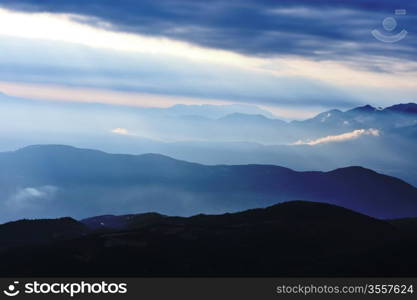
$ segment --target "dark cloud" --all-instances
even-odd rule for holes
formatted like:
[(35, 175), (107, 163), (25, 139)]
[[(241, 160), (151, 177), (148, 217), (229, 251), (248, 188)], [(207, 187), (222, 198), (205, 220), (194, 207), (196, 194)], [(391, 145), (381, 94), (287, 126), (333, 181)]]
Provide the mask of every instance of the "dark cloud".
[[(235, 102), (269, 105), (302, 106), (321, 106), (327, 108), (349, 108), (363, 104), (354, 93), (342, 87), (306, 77), (295, 76), (277, 76), (264, 72), (255, 72), (236, 66), (199, 62), (175, 56), (155, 55), (114, 51), (106, 49), (97, 49), (75, 44), (37, 40), (27, 40), (15, 38), (0, 38), (1, 49), (0, 56), (0, 81), (22, 82), (36, 84), (63, 85), (69, 87), (99, 88), (125, 92), (135, 92), (206, 99), (207, 103), (214, 99), (227, 100)], [(269, 67), (273, 68), (278, 66), (272, 63)]]
[[(132, 32), (149, 35), (163, 36), (186, 41), (209, 47), (225, 49), (255, 55), (286, 55), (290, 54), (307, 56), (317, 59), (338, 59), (360, 55), (377, 55), (417, 60), (417, 41), (411, 36), (417, 25), (417, 2), (402, 0), (398, 1), (386, 0), (348, 0), (344, 1), (304, 0), (231, 0), (227, 1), (163, 0), (159, 1), (149, 0), (62, 0), (58, 1), (54, 0), (2, 0), (0, 5), (10, 9), (34, 12), (52, 12), (80, 14), (95, 17), (88, 22), (100, 27), (103, 21), (110, 23), (114, 30)], [(397, 17), (400, 26), (411, 33), (407, 39), (393, 45), (382, 43), (374, 39), (370, 33), (372, 29), (382, 29), (381, 22), (386, 16), (394, 16), (394, 10), (400, 8), (407, 9), (409, 15)]]

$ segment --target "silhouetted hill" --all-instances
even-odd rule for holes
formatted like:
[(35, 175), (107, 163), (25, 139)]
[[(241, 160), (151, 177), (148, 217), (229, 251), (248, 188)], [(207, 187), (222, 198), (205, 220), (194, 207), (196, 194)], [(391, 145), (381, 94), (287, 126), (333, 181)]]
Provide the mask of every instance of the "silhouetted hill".
[(405, 218), (401, 219), (389, 220), (390, 225), (391, 224), (402, 231), (407, 233), (411, 235), (412, 236), (417, 237), (417, 218)]
[(296, 201), (277, 205), (263, 209), (255, 209), (233, 214), (213, 215), (198, 215), (190, 218), (166, 217), (137, 228), (129, 227), (112, 232), (98, 232), (85, 236), (64, 241), (55, 241), (46, 245), (15, 247), (0, 253), (0, 276), (17, 276), (408, 276), (417, 276), (417, 261), (414, 254), (417, 249), (416, 237), (389, 222), (379, 220), (336, 206), (319, 203)]
[(6, 224), (0, 225), (0, 247), (5, 246), (25, 244), (41, 243), (50, 242), (55, 240), (73, 238), (87, 233), (88, 229), (82, 224), (71, 218), (61, 218), (59, 219), (24, 220), (6, 223)]
[[(390, 218), (413, 217), (417, 215), (417, 189), (401, 180), (387, 176), (359, 167), (350, 167), (328, 172), (298, 172), (278, 166), (266, 165), (207, 166), (173, 159), (165, 156), (155, 154), (137, 155), (123, 155), (109, 154), (98, 151), (51, 145), (52, 146), (31, 146), (18, 151), (0, 154), (0, 187), (4, 187), (3, 194), (8, 190), (17, 190), (21, 187), (30, 187), (21, 190), (17, 195), (3, 196), (18, 207), (25, 203), (22, 199), (49, 197), (50, 201), (37, 201), (36, 209), (55, 210), (47, 214), (59, 213), (76, 217), (81, 216), (98, 214), (102, 211), (118, 212), (149, 211), (173, 215), (190, 215), (198, 213), (217, 213), (237, 211), (257, 207), (263, 207), (294, 199), (331, 203), (358, 211), (375, 217)], [(53, 191), (49, 193), (41, 190), (42, 187), (53, 187)], [(54, 197), (60, 200), (53, 201)]]
[(118, 229), (135, 228), (152, 224), (162, 220), (165, 216), (160, 214), (154, 213), (145, 213), (143, 214), (134, 214), (118, 216), (112, 215), (106, 215), (93, 217), (84, 219), (80, 221), (82, 223), (90, 229), (94, 230), (101, 229)]

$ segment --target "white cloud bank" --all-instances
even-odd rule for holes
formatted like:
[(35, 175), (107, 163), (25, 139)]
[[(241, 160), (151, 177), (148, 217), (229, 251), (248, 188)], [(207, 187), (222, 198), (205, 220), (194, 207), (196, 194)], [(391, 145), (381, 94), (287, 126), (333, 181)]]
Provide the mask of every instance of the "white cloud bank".
[(326, 143), (339, 142), (356, 139), (363, 136), (379, 136), (380, 134), (379, 130), (375, 129), (360, 129), (350, 132), (333, 136), (329, 136), (313, 140), (304, 141), (300, 140), (292, 144), (295, 145), (308, 145), (313, 146)]
[(27, 209), (37, 208), (46, 202), (52, 200), (58, 191), (58, 187), (50, 185), (44, 185), (46, 186), (32, 187), (28, 187), (17, 190), (15, 194), (11, 195), (5, 202), (6, 206), (14, 210), (18, 210)]
[(127, 130), (128, 129), (122, 128), (116, 128), (110, 131), (113, 132), (111, 133), (122, 135), (134, 135)]

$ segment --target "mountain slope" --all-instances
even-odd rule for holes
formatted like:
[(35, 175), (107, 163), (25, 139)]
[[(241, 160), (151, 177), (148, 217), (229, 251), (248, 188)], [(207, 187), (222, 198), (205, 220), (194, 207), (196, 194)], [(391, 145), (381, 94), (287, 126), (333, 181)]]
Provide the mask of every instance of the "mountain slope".
[(417, 104), (415, 103), (409, 103), (405, 104), (399, 104), (388, 107), (384, 110), (397, 113), (401, 113), (412, 114), (417, 115)]
[(0, 225), (0, 247), (5, 246), (14, 246), (24, 244), (33, 244), (50, 242), (56, 240), (72, 238), (86, 234), (89, 230), (82, 224), (71, 218), (62, 218), (58, 219), (30, 220), (21, 220)]
[(103, 229), (118, 229), (135, 228), (148, 225), (154, 223), (158, 222), (167, 217), (156, 213), (145, 213), (143, 214), (134, 214), (118, 216), (112, 215), (106, 215), (87, 218), (79, 221), (87, 227), (92, 230)]
[(78, 238), (30, 247), (13, 247), (0, 253), (0, 275), (15, 276), (407, 276), (416, 275), (416, 267), (415, 252), (417, 248), (415, 237), (410, 237), (407, 233), (385, 221), (374, 219), (358, 213), (328, 204), (295, 201), (281, 204), (263, 209), (256, 209), (233, 214), (215, 215), (199, 215), (189, 218), (167, 217), (139, 228), (124, 228), (117, 231), (98, 232)]
[(408, 103), (406, 104), (399, 104), (384, 108), (376, 108), (370, 105), (368, 105), (357, 107), (347, 111), (333, 110), (321, 113), (313, 118), (298, 122), (292, 123), (306, 130), (307, 130), (306, 125), (315, 127), (317, 129), (340, 132), (340, 130), (352, 129), (371, 128), (386, 129), (409, 126), (413, 125), (417, 123), (417, 103)]
[(48, 215), (83, 217), (101, 214), (125, 214), (133, 211), (142, 212), (154, 211), (170, 215), (190, 215), (202, 212), (209, 213), (218, 213), (236, 211), (256, 207), (263, 207), (284, 201), (295, 199), (332, 203), (376, 217), (385, 218), (413, 217), (417, 215), (417, 189), (400, 180), (358, 167), (353, 167), (327, 172), (297, 172), (286, 168), (269, 165), (206, 166), (177, 160), (157, 154), (135, 155), (115, 155), (98, 151), (51, 145), (27, 147), (18, 151), (0, 154), (0, 184), (7, 209), (1, 217), (12, 216), (13, 212), (24, 216), (31, 209), (39, 210)]

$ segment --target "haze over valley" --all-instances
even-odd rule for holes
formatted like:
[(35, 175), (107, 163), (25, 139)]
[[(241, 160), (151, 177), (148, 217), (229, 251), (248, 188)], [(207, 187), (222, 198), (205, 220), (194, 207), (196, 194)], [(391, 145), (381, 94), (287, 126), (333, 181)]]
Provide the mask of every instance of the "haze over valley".
[(417, 45), (415, 38), (417, 3), (410, 1), (367, 0), (361, 1), (254, 0), (216, 1), (180, 0), (159, 1), (145, 0), (0, 0), (0, 263), (2, 276), (324, 276), (417, 276), (417, 225)]

